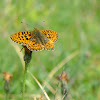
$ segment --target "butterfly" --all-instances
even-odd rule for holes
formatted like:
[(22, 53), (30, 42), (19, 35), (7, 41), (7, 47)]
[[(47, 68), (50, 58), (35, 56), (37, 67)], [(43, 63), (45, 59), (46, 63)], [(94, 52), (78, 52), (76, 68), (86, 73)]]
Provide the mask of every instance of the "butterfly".
[(54, 44), (53, 43), (57, 41), (58, 37), (58, 36), (57, 32), (56, 32), (52, 30), (47, 29), (45, 30), (40, 30), (36, 28), (35, 27), (33, 31), (23, 31), (12, 34), (10, 37), (12, 40), (13, 41), (27, 47), (30, 51), (36, 51), (45, 49), (46, 50), (50, 50), (51, 47), (51, 50), (54, 50)]

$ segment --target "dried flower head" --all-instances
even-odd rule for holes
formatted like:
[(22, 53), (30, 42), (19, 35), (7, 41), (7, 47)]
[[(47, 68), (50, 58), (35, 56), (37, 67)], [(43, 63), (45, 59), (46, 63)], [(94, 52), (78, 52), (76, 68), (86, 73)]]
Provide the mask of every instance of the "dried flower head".
[(28, 65), (31, 60), (32, 56), (32, 51), (31, 51), (25, 46), (23, 46), (23, 47), (25, 51), (24, 58), (25, 64), (27, 64)]
[(11, 80), (13, 76), (13, 75), (6, 72), (3, 72), (3, 76), (5, 81), (4, 84), (4, 89), (7, 94), (10, 92), (10, 86)]
[(69, 81), (67, 74), (64, 72), (63, 73), (58, 75), (57, 78), (59, 80), (63, 81), (63, 80), (67, 82)]
[(11, 80), (13, 76), (13, 75), (6, 72), (3, 72), (3, 74), (4, 80), (8, 80), (7, 81), (11, 82)]

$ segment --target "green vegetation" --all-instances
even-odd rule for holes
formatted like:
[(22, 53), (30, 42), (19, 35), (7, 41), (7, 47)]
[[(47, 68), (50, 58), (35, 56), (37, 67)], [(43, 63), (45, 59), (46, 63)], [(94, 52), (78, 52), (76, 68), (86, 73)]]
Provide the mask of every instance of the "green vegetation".
[[(61, 81), (58, 85), (58, 80), (55, 78), (64, 70), (68, 76), (69, 81), (66, 85), (68, 93), (68, 100), (100, 100), (100, 0), (48, 0), (50, 1), (44, 0), (0, 0), (0, 100), (5, 100), (5, 94), (4, 87), (3, 72), (7, 72), (13, 74), (13, 76), (9, 98), (9, 100), (22, 100), (22, 86), (24, 74), (23, 64), (23, 60), (24, 50), (20, 51), (22, 46), (11, 41), (10, 36), (14, 33), (21, 31), (28, 30), (32, 30), (36, 27), (41, 30), (42, 29), (51, 29), (57, 32), (59, 36), (58, 41), (54, 43), (55, 47), (55, 51), (47, 51), (45, 50), (36, 52), (36, 51), (32, 52), (32, 58), (28, 68), (29, 73), (27, 73), (26, 78), (25, 100), (34, 100), (31, 98), (37, 98), (37, 100), (40, 98), (43, 92), (34, 79), (31, 75), (30, 72), (32, 73), (44, 88), (50, 99), (53, 100), (55, 95), (56, 100), (62, 100), (61, 87)], [(55, 71), (54, 76), (52, 72), (56, 66), (61, 68)], [(42, 100), (46, 100), (45, 94)], [(54, 93), (57, 89), (56, 95)], [(51, 74), (51, 78), (49, 77)]]

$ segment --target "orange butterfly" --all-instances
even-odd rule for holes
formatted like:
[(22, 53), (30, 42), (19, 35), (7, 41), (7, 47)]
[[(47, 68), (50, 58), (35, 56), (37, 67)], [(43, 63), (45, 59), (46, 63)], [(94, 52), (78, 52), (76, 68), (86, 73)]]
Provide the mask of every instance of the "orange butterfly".
[(50, 50), (51, 47), (51, 50), (54, 50), (54, 44), (53, 43), (57, 41), (58, 36), (57, 32), (56, 32), (52, 30), (47, 29), (45, 30), (39, 30), (36, 28), (35, 27), (33, 31), (23, 31), (12, 34), (10, 38), (13, 39), (11, 40), (17, 43), (22, 44), (22, 45), (27, 47), (30, 51), (46, 49), (46, 50)]

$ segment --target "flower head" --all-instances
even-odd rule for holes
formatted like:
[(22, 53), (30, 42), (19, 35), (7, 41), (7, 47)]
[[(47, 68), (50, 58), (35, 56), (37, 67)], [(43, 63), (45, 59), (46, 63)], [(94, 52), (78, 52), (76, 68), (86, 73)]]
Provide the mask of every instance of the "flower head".
[(8, 80), (7, 81), (11, 82), (11, 80), (13, 76), (13, 75), (6, 72), (3, 72), (3, 74), (4, 80)]
[(58, 75), (57, 78), (59, 80), (63, 81), (63, 80), (67, 82), (69, 81), (67, 74), (64, 72), (63, 73)]
[(9, 93), (10, 91), (10, 86), (11, 80), (13, 76), (13, 75), (6, 72), (3, 72), (3, 76), (5, 81), (4, 84), (4, 89), (6, 93)]

